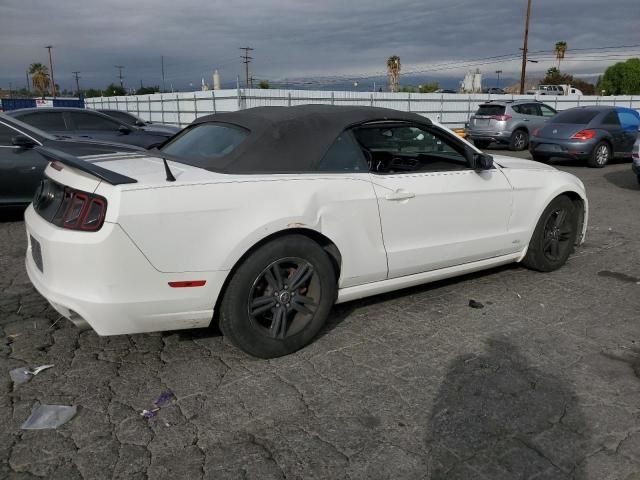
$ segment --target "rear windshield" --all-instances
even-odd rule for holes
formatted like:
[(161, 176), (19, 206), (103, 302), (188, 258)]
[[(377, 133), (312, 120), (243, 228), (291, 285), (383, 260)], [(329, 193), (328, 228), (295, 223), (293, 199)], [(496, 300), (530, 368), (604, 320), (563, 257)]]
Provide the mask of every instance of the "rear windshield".
[(486, 105), (480, 105), (475, 115), (488, 116), (492, 116), (503, 115), (505, 112), (505, 106), (499, 105), (488, 104)]
[(589, 123), (600, 111), (594, 110), (575, 109), (571, 109), (559, 113), (553, 117), (551, 121), (552, 123), (569, 124), (574, 124), (585, 125)]
[(212, 160), (223, 157), (231, 153), (245, 139), (249, 132), (242, 128), (226, 124), (202, 123), (181, 132), (160, 149), (162, 151), (185, 164), (203, 168), (215, 168), (215, 164), (212, 165)]

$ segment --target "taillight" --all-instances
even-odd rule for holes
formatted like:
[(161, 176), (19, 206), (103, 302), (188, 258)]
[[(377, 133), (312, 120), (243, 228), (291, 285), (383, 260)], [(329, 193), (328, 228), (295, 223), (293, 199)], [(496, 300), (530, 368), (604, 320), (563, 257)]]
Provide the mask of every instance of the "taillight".
[(598, 134), (595, 130), (586, 129), (578, 132), (574, 134), (570, 139), (584, 141), (589, 140), (593, 138)]
[(59, 209), (52, 220), (53, 224), (60, 227), (74, 230), (91, 231), (98, 231), (103, 225), (107, 207), (107, 202), (105, 198), (94, 194), (75, 190), (65, 186), (64, 197)]
[(513, 118), (511, 117), (513, 116), (504, 114), (505, 115), (494, 115), (489, 118), (499, 121), (507, 121)]

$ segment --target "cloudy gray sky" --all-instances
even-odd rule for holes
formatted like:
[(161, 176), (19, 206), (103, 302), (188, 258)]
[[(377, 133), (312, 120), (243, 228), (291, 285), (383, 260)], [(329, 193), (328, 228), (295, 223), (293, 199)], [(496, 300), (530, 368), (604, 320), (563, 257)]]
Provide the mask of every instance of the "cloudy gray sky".
[[(0, 87), (25, 86), (25, 69), (33, 62), (48, 62), (44, 45), (54, 44), (54, 70), (56, 82), (70, 89), (73, 84), (72, 71), (80, 71), (82, 87), (100, 87), (118, 79), (114, 65), (124, 65), (125, 83), (130, 86), (161, 83), (161, 55), (165, 57), (166, 82), (180, 89), (199, 82), (203, 76), (209, 81), (213, 69), (219, 69), (223, 82), (234, 82), (236, 75), (243, 74), (239, 46), (255, 47), (251, 69), (256, 78), (276, 79), (325, 76), (366, 77), (384, 70), (386, 57), (395, 54), (401, 56), (404, 72), (418, 71), (430, 78), (461, 77), (472, 67), (468, 61), (504, 55), (502, 59), (481, 60), (477, 66), (489, 77), (499, 68), (505, 77), (518, 77), (519, 63), (515, 57), (521, 48), (526, 0), (176, 0), (172, 1), (150, 0), (0, 0)], [(531, 52), (551, 51), (556, 40), (566, 40), (569, 48), (563, 70), (573, 73), (596, 74), (626, 55), (640, 56), (640, 47), (616, 50), (576, 50), (612, 46), (640, 44), (640, 0), (533, 0), (529, 48)], [(540, 63), (529, 65), (533, 76), (555, 64), (548, 54), (532, 54)]]

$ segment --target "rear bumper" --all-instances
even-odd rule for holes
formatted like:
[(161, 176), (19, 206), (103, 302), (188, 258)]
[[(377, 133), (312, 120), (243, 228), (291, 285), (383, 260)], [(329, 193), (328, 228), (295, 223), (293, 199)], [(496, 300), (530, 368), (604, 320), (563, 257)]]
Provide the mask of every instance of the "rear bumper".
[(540, 138), (533, 138), (530, 142), (530, 149), (531, 154), (544, 155), (551, 157), (558, 157), (580, 159), (584, 159), (588, 158), (596, 145), (597, 141), (578, 142), (572, 141), (557, 141)]
[(510, 140), (512, 132), (505, 130), (501, 131), (495, 130), (488, 130), (468, 129), (466, 133), (468, 139), (475, 140), (491, 141), (503, 143), (508, 143)]
[[(30, 206), (24, 214), (28, 236), (28, 246), (25, 263), (28, 275), (33, 285), (61, 315), (80, 325), (86, 323), (100, 335), (128, 334), (209, 326), (213, 316), (213, 307), (227, 275), (227, 271), (166, 273), (155, 270), (125, 233), (117, 224), (105, 223), (99, 232), (70, 231), (56, 227), (42, 219)], [(184, 288), (171, 288), (167, 282), (181, 280), (206, 280), (204, 287)], [(34, 261), (32, 238), (40, 244), (42, 271)]]

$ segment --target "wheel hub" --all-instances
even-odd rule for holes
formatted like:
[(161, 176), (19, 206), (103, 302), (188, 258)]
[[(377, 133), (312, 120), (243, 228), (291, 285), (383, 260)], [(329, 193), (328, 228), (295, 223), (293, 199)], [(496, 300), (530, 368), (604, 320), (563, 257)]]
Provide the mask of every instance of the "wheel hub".
[(280, 303), (286, 306), (290, 303), (292, 295), (290, 292), (286, 291), (281, 291), (278, 295), (277, 293)]

